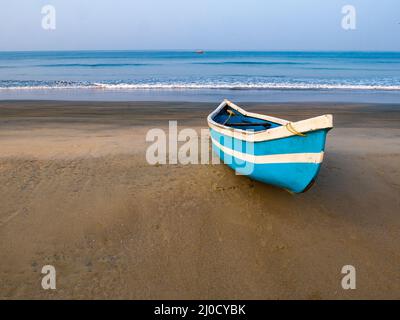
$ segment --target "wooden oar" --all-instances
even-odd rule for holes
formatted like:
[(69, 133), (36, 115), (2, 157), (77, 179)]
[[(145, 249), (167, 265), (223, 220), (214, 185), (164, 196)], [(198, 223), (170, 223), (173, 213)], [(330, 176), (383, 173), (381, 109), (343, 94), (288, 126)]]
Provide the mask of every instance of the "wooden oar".
[(245, 122), (243, 123), (225, 123), (226, 126), (260, 126), (269, 127), (272, 125), (268, 123), (249, 123)]

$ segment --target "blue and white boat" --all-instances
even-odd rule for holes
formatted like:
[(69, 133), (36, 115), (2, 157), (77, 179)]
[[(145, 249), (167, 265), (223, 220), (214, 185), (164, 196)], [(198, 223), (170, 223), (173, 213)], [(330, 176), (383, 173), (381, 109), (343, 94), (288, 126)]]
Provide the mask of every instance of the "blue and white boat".
[(333, 116), (328, 114), (296, 122), (292, 122), (279, 118), (248, 112), (229, 101), (225, 99), (208, 117), (213, 150), (217, 153), (220, 159), (239, 174), (246, 175), (255, 180), (280, 187), (295, 193), (304, 192), (312, 186), (319, 172), (324, 155), (326, 136), (328, 132), (333, 126)]

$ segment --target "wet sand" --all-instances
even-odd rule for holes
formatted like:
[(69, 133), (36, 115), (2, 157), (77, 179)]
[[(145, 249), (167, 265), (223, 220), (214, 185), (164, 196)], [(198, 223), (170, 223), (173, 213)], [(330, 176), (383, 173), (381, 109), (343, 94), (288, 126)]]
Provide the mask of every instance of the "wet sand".
[[(324, 163), (316, 184), (307, 193), (297, 195), (238, 176), (223, 165), (149, 165), (145, 160), (147, 130), (156, 127), (166, 128), (169, 120), (178, 120), (179, 127), (206, 128), (206, 115), (216, 106), (208, 103), (120, 103), (41, 101), (2, 101), (0, 107), (0, 297), (4, 299), (126, 298), (137, 299), (348, 299), (380, 298), (400, 299), (400, 105), (290, 104), (250, 104), (248, 109), (294, 120), (327, 113), (333, 113), (335, 128), (329, 133)], [(57, 272), (57, 290), (46, 291), (41, 288), (41, 267), (48, 264), (55, 265)], [(341, 267), (352, 264), (357, 270), (357, 290), (343, 290), (341, 286)]]

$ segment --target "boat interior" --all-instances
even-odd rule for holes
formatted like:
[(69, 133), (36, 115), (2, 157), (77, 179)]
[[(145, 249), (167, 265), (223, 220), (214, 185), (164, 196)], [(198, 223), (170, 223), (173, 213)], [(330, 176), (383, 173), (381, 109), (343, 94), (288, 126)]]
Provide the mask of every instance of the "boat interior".
[(281, 124), (266, 120), (254, 117), (247, 116), (232, 108), (228, 106), (223, 107), (213, 118), (214, 121), (225, 126), (237, 129), (245, 130), (260, 131), (281, 126)]

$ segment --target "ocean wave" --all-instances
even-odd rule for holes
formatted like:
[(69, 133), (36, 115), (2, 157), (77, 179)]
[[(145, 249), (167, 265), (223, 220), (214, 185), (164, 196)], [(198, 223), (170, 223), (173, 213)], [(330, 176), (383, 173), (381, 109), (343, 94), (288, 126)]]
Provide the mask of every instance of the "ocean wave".
[(47, 64), (35, 65), (38, 67), (49, 67), (53, 68), (60, 67), (87, 67), (91, 68), (104, 67), (116, 67), (137, 66), (141, 66), (156, 65), (158, 64), (146, 63), (66, 63), (62, 64)]
[(300, 83), (227, 83), (211, 83), (113, 83), (61, 83), (54, 85), (47, 84), (43, 85), (38, 84), (34, 85), (24, 85), (0, 86), (0, 90), (44, 90), (67, 89), (86, 89), (109, 90), (199, 90), (203, 89), (212, 90), (295, 90), (365, 90), (388, 91), (400, 91), (400, 85), (366, 84), (340, 84)]
[(167, 83), (143, 84), (114, 84), (96, 83), (93, 85), (97, 88), (114, 90), (129, 89), (133, 90), (142, 89), (213, 89), (248, 90), (289, 89), (301, 90), (324, 89), (336, 89), (359, 90), (400, 90), (400, 85), (370, 85), (348, 84), (311, 84), (301, 83), (297, 84), (293, 83), (175, 83), (171, 84)]
[(273, 62), (259, 61), (232, 61), (214, 62), (210, 61), (212, 62), (192, 62), (191, 64), (212, 65), (302, 65), (311, 64), (308, 62), (300, 62), (280, 61)]

